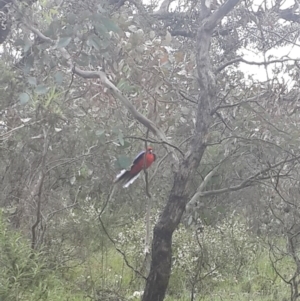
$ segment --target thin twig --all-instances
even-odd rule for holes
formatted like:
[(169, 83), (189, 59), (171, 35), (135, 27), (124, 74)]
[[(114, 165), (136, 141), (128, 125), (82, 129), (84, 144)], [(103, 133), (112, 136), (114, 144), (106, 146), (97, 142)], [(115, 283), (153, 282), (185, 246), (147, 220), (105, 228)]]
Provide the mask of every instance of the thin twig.
[(106, 208), (108, 204), (112, 198), (115, 190), (116, 185), (113, 185), (111, 190), (106, 199), (106, 201), (103, 206), (99, 214), (100, 218)]
[(261, 65), (266, 66), (270, 64), (287, 62), (288, 61), (293, 61), (295, 62), (300, 60), (288, 58), (286, 59), (280, 59), (268, 61), (261, 62), (249, 61), (242, 58), (236, 58), (232, 60), (227, 62), (223, 65), (219, 67), (216, 69), (216, 73), (218, 73), (224, 69), (228, 66), (231, 65), (235, 63), (244, 63), (250, 65), (263, 66)]
[(103, 229), (107, 237), (111, 242), (114, 246), (117, 252), (121, 254), (123, 258), (123, 259), (128, 267), (134, 271), (134, 272), (145, 280), (147, 280), (147, 278), (143, 275), (131, 265), (126, 257), (126, 255), (122, 250), (117, 247), (116, 243), (112, 237), (109, 234), (101, 218), (100, 214), (99, 213), (98, 218)]
[[(69, 93), (71, 87), (73, 83), (75, 74), (74, 69), (74, 68), (72, 68), (72, 72), (71, 79), (70, 83), (65, 93), (65, 100), (66, 100)], [(75, 67), (75, 63), (74, 66)]]
[(164, 144), (169, 146), (175, 149), (183, 156), (184, 156), (184, 155), (183, 151), (179, 149), (180, 148), (166, 141), (162, 141), (152, 140), (148, 138), (138, 137), (140, 136), (124, 136), (124, 138), (129, 139), (134, 139), (155, 144)]

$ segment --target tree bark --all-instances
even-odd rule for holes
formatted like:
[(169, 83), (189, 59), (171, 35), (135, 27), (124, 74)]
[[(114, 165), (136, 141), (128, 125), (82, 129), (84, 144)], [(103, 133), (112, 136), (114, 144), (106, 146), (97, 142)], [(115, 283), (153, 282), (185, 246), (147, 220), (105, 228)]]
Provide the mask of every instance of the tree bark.
[(154, 232), (152, 246), (152, 259), (150, 272), (146, 282), (146, 285), (142, 301), (163, 301), (168, 285), (171, 272), (172, 258), (172, 235), (176, 228), (179, 224), (189, 198), (188, 186), (199, 165), (205, 150), (206, 146), (205, 142), (208, 129), (212, 122), (211, 107), (215, 103), (217, 90), (215, 77), (210, 60), (209, 53), (211, 40), (214, 29), (220, 21), (240, 0), (229, 0), (211, 15), (210, 8), (206, 6), (205, 1), (202, 1), (202, 21), (197, 34), (197, 61), (198, 81), (200, 89), (195, 130), (193, 137), (191, 141), (189, 150), (179, 165), (179, 169), (175, 172), (173, 185), (166, 205), (157, 223), (154, 228)]

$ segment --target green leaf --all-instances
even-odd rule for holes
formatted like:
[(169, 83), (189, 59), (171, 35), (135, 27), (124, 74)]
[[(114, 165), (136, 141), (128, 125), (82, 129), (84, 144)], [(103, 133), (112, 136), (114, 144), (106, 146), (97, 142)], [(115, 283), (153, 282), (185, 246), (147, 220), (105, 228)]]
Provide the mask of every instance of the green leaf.
[(49, 25), (48, 29), (45, 30), (44, 34), (52, 39), (55, 39), (56, 34), (60, 27), (59, 24), (57, 20), (55, 20)]
[(88, 46), (93, 47), (97, 50), (100, 50), (100, 46), (101, 44), (99, 43), (99, 39), (95, 38), (97, 37), (90, 36), (89, 38), (88, 36), (87, 44)]
[(66, 24), (68, 25), (63, 26), (65, 27), (61, 30), (61, 36), (66, 37), (70, 37), (68, 38), (73, 39), (71, 38), (74, 32), (74, 25)]
[(24, 53), (28, 52), (28, 51), (31, 47), (32, 46), (30, 42), (26, 40), (25, 42), (24, 49), (23, 48)]
[(216, 209), (216, 212), (223, 213), (225, 212), (225, 208), (222, 206), (218, 206), (214, 209)]
[(98, 11), (101, 13), (106, 13), (106, 11), (99, 3), (97, 6)]
[(118, 134), (120, 131), (122, 127), (120, 126), (116, 126), (112, 128), (112, 132), (115, 134)]
[(120, 28), (116, 25), (117, 24), (110, 19), (105, 17), (102, 17), (101, 21), (104, 26), (105, 26), (108, 31), (112, 31), (118, 33), (120, 32)]
[(28, 79), (27, 80), (30, 85), (35, 86), (37, 85), (37, 81), (35, 77), (28, 77)]
[(23, 69), (23, 72), (26, 74), (28, 74), (33, 66), (34, 64), (34, 59), (33, 55), (29, 55), (26, 60), (25, 65)]
[(122, 148), (127, 148), (132, 145), (127, 141), (124, 141), (124, 146), (123, 144)]
[(85, 54), (86, 53), (81, 53), (79, 57), (76, 59), (75, 60), (76, 63), (82, 66), (88, 66), (90, 63), (90, 59), (89, 55)]
[(70, 37), (63, 37), (62, 39), (61, 37), (57, 44), (57, 48), (62, 48), (67, 46), (70, 42), (72, 38)]
[(55, 73), (54, 78), (57, 84), (61, 85), (63, 82), (63, 73), (60, 71), (59, 71)]
[(70, 13), (67, 15), (67, 19), (70, 25), (71, 24), (75, 24), (77, 20), (77, 18), (76, 14), (72, 13)]
[(46, 94), (48, 90), (48, 87), (45, 85), (40, 85), (36, 87), (35, 92), (36, 94), (41, 95)]
[(25, 105), (29, 100), (30, 98), (28, 94), (24, 92), (20, 94), (19, 97), (19, 101), (21, 105)]
[(52, 69), (53, 68), (57, 65), (56, 64), (53, 59), (50, 59), (49, 63), (48, 63), (50, 68)]
[(23, 39), (19, 38), (17, 38), (15, 42), (15, 46), (24, 46), (24, 42)]
[(90, 19), (91, 15), (91, 14), (90, 10), (86, 9), (87, 10), (82, 10), (80, 13), (80, 18), (81, 20)]
[(106, 58), (105, 57), (104, 53), (101, 53), (101, 59), (100, 56), (94, 55), (95, 54), (90, 55), (90, 64), (93, 66), (97, 65), (102, 58)]
[(103, 129), (98, 129), (96, 132), (96, 136), (100, 137), (101, 136), (105, 133), (105, 130)]
[(108, 50), (106, 49), (110, 46), (111, 42), (110, 40), (104, 39), (101, 44), (102, 51)]
[(122, 155), (117, 158), (117, 163), (118, 167), (122, 169), (127, 169), (130, 165), (131, 167), (131, 159), (128, 157), (124, 155)]
[(109, 40), (110, 36), (105, 26), (101, 23), (95, 23), (94, 25), (98, 36), (100, 35), (101, 36), (105, 39)]
[(119, 132), (118, 137), (119, 143), (122, 145), (120, 146), (124, 146), (124, 142), (123, 135), (121, 132)]
[(130, 84), (126, 79), (122, 78), (121, 78), (117, 85), (118, 88), (122, 91), (128, 93), (134, 92), (136, 91), (136, 87), (131, 85)]
[(106, 143), (106, 136), (104, 135), (102, 135), (98, 137), (98, 141), (100, 145), (105, 145)]

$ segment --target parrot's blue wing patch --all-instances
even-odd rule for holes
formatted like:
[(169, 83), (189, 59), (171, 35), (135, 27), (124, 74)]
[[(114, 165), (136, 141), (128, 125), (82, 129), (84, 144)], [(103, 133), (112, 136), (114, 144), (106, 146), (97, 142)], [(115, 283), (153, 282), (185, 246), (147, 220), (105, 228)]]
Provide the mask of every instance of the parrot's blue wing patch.
[(139, 161), (140, 157), (141, 159), (142, 157), (145, 153), (145, 151), (143, 151), (139, 153), (135, 158), (133, 162), (133, 164), (135, 164)]

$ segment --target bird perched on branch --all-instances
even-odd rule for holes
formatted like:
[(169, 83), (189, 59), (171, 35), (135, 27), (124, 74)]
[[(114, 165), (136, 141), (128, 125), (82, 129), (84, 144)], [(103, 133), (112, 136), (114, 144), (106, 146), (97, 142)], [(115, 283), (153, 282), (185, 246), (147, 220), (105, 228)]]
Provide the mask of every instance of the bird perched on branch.
[(148, 147), (146, 151), (143, 151), (138, 154), (134, 160), (130, 170), (123, 170), (117, 175), (115, 180), (114, 183), (118, 183), (119, 182), (123, 183), (123, 188), (126, 188), (134, 182), (139, 176), (141, 171), (145, 169), (149, 168), (156, 159), (156, 155), (153, 152), (153, 151), (152, 147)]

